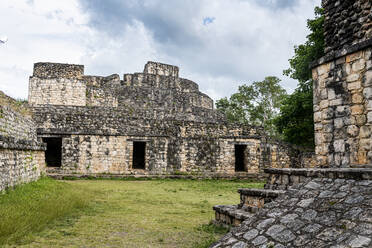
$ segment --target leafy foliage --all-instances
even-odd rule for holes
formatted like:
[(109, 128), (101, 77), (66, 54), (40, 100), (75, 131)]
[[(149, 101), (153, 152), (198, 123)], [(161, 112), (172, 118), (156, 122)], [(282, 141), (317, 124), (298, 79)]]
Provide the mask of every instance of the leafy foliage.
[(300, 85), (305, 84), (309, 84), (312, 78), (312, 73), (309, 64), (324, 55), (324, 14), (323, 16), (324, 11), (322, 8), (316, 7), (314, 11), (315, 13), (315, 19), (309, 19), (307, 22), (307, 26), (311, 33), (307, 37), (307, 41), (303, 44), (294, 47), (295, 53), (294, 58), (289, 59), (290, 67), (282, 73), (288, 76), (299, 81)]
[(279, 85), (280, 79), (271, 76), (264, 78), (266, 79), (260, 82), (255, 82), (251, 85), (244, 84), (239, 87), (238, 92), (233, 94), (230, 99), (224, 98), (221, 99), (216, 102), (217, 109), (225, 113), (227, 118), (231, 122), (263, 126), (266, 131), (271, 135), (275, 136), (275, 127), (273, 123), (274, 118), (277, 116), (280, 104), (287, 92)]
[(299, 87), (282, 102), (279, 115), (274, 121), (276, 128), (283, 137), (285, 141), (295, 144), (310, 148), (314, 148), (314, 134), (313, 111), (312, 71), (309, 67), (310, 62), (320, 58), (324, 55), (324, 17), (322, 8), (316, 7), (315, 10), (315, 19), (307, 21), (307, 26), (311, 32), (307, 37), (307, 41), (303, 44), (295, 47), (295, 56), (289, 60), (290, 64), (290, 68), (284, 71), (284, 74), (299, 81)]

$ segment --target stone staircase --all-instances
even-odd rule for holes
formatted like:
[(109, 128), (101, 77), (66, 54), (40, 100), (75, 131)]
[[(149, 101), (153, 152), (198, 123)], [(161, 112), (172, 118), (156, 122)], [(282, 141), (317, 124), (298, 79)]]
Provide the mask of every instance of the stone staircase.
[(237, 205), (217, 205), (212, 208), (215, 212), (215, 219), (214, 223), (217, 225), (228, 226), (238, 226), (245, 220), (251, 217), (261, 208), (263, 207), (265, 203), (269, 203), (275, 199), (280, 195), (285, 193), (285, 191), (281, 190), (257, 189), (243, 188), (237, 190), (240, 195), (240, 203)]
[(215, 214), (215, 224), (225, 226), (238, 226), (245, 220), (253, 216), (261, 208), (267, 203), (271, 202), (281, 195), (286, 193), (288, 188), (295, 185), (308, 182), (313, 179), (318, 178), (362, 180), (372, 180), (372, 164), (365, 167), (352, 168), (305, 168), (299, 169), (289, 168), (283, 169), (271, 168), (263, 169), (267, 176), (267, 180), (264, 189), (253, 189), (249, 188), (237, 190), (240, 195), (240, 204), (236, 205), (217, 205), (213, 207)]

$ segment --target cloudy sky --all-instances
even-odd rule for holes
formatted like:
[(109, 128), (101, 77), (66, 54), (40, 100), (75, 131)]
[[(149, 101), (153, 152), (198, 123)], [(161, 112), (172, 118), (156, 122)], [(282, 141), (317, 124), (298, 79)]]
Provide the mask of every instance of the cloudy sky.
[(305, 20), (313, 17), (313, 8), (320, 5), (320, 0), (62, 0), (0, 0), (0, 36), (8, 36), (8, 42), (0, 46), (0, 89), (12, 97), (27, 98), (28, 86), (28, 77), (32, 74), (33, 62), (55, 62), (85, 64), (85, 74), (98, 75), (122, 74), (142, 71), (145, 63), (150, 60), (180, 66), (180, 76), (198, 82), (201, 90), (215, 99), (231, 95), (240, 84), (263, 80), (265, 76), (273, 75), (281, 78), (283, 86), (290, 92), (298, 83), (282, 75), (282, 71), (288, 67), (288, 60), (293, 54), (293, 46), (302, 43), (308, 33)]

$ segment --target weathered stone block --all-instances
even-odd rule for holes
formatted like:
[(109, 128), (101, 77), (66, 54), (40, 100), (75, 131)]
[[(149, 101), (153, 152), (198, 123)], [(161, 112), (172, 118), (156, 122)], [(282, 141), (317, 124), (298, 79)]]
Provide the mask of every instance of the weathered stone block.
[(364, 99), (362, 94), (360, 93), (356, 93), (352, 95), (352, 103), (357, 104), (359, 104), (363, 102), (363, 98)]
[[(372, 70), (368, 70), (364, 75), (363, 80), (363, 86), (366, 87), (372, 86)], [(370, 63), (372, 62), (370, 61), (369, 61)]]
[(347, 88), (348, 86), (348, 90), (353, 90), (360, 89), (361, 87), (361, 82), (359, 81), (355, 81), (357, 82), (348, 83)]
[(370, 86), (369, 88), (365, 88), (363, 91), (364, 97), (367, 99), (372, 99), (372, 89)]
[(359, 72), (359, 71), (364, 69), (365, 67), (365, 63), (366, 61), (362, 58), (360, 59), (355, 61), (352, 65), (352, 70), (355, 72)]
[(333, 145), (335, 150), (335, 152), (345, 152), (345, 141), (343, 140), (338, 140), (334, 141)]
[(364, 110), (364, 106), (362, 105), (354, 105), (352, 106), (351, 107), (351, 114), (354, 115), (359, 115), (363, 114)]
[(348, 75), (346, 79), (346, 81), (350, 83), (351, 82), (353, 82), (359, 80), (360, 76), (360, 74), (354, 73), (355, 74)]
[(359, 133), (359, 129), (358, 127), (354, 125), (350, 125), (349, 127), (348, 125), (347, 132), (348, 134), (353, 137), (357, 136)]
[(342, 118), (337, 118), (335, 119), (334, 120), (334, 127), (340, 129), (338, 128), (342, 128), (344, 125), (344, 119)]
[(371, 126), (362, 126), (360, 129), (360, 137), (362, 138), (366, 138), (370, 137), (371, 133)]

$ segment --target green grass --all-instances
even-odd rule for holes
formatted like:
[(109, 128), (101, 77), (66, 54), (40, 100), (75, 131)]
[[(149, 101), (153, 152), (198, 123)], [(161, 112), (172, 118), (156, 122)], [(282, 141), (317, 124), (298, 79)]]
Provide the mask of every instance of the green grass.
[[(1, 218), (0, 226), (1, 244), (7, 244), (11, 247), (40, 247), (200, 247), (207, 247), (223, 235), (227, 230), (209, 224), (214, 217), (212, 206), (218, 204), (237, 204), (239, 200), (238, 187), (263, 187), (260, 183), (207, 180), (157, 180), (143, 181), (95, 180), (53, 181), (47, 178), (41, 181), (20, 187), (14, 191), (0, 197), (0, 217), (5, 213), (6, 225)], [(17, 209), (14, 215), (12, 209)], [(24, 219), (23, 215), (29, 216)]]
[(16, 187), (15, 190), (10, 190), (0, 196), (0, 246), (6, 244), (20, 244), (21, 240), (25, 241), (34, 234), (44, 229), (47, 225), (60, 218), (76, 214), (76, 210), (86, 208), (89, 204), (89, 193), (84, 195), (85, 189), (81, 187), (75, 187), (68, 183), (55, 181), (47, 178), (43, 178), (36, 182)]

